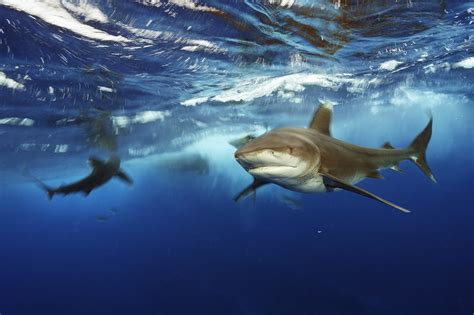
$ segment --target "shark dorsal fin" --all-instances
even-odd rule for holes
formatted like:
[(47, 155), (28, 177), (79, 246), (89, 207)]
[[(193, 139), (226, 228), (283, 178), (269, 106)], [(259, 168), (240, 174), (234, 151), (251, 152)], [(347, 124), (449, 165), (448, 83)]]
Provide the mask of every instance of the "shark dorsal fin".
[(90, 166), (94, 169), (98, 168), (105, 165), (105, 162), (94, 157), (90, 157), (88, 160)]
[(326, 135), (331, 136), (330, 131), (330, 127), (332, 115), (333, 108), (332, 104), (324, 103), (317, 109), (309, 126), (310, 129), (313, 129), (317, 131)]

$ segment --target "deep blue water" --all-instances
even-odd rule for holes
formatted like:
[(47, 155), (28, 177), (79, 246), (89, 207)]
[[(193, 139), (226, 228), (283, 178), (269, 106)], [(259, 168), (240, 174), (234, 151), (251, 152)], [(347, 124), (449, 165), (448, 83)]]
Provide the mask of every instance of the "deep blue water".
[[(474, 142), (473, 137), (474, 1), (346, 1), (336, 2), (296, 0), (274, 1), (230, 1), (0, 0), (0, 315), (61, 314), (472, 314), (474, 310)], [(252, 178), (235, 162), (230, 141), (281, 126), (306, 126), (320, 100), (334, 103), (333, 136), (355, 144), (377, 147), (389, 140), (395, 147), (405, 147), (425, 125), (430, 111), (434, 118), (433, 136), (426, 154), (439, 184), (432, 184), (411, 162), (402, 162), (402, 174), (383, 170), (384, 180), (365, 179), (360, 186), (413, 211), (408, 215), (349, 192), (307, 195), (290, 192), (274, 185), (261, 188), (254, 203), (251, 197), (236, 204), (232, 199)], [(31, 174), (53, 186), (74, 181), (89, 173), (88, 156), (106, 158), (116, 151), (125, 170), (135, 181), (130, 187), (115, 179), (90, 194), (49, 197), (31, 178)]]

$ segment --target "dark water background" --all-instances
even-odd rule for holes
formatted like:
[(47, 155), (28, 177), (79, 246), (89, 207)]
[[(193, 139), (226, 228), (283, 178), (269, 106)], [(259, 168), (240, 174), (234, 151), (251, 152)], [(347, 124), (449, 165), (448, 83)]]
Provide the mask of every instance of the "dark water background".
[[(321, 1), (146, 1), (0, 0), (0, 315), (35, 314), (450, 314), (474, 313), (474, 202), (473, 78), (474, 2), (459, 1), (367, 1), (334, 3)], [(236, 203), (231, 198), (252, 180), (233, 159), (234, 148), (227, 142), (283, 125), (306, 126), (318, 101), (335, 102), (333, 136), (360, 145), (379, 146), (388, 140), (398, 148), (407, 145), (426, 123), (428, 110), (434, 117), (433, 135), (427, 158), (439, 184), (432, 184), (412, 163), (402, 163), (403, 174), (384, 171), (385, 181), (366, 179), (361, 186), (413, 211), (408, 216), (348, 192), (319, 195), (303, 195), (268, 186), (259, 191), (255, 204), (251, 199)], [(91, 155), (107, 158), (113, 151), (120, 155), (123, 168), (134, 178), (133, 188), (114, 180), (85, 197), (81, 195), (49, 198), (28, 178), (31, 173), (52, 185), (75, 181), (89, 171), (86, 160)]]

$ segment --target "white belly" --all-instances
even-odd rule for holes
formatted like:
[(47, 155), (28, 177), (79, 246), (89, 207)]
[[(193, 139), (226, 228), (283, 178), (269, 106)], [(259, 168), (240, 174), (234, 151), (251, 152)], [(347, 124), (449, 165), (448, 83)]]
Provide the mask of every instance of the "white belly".
[(316, 176), (309, 179), (303, 180), (297, 180), (293, 179), (287, 182), (279, 182), (280, 185), (288, 189), (295, 191), (309, 193), (318, 193), (327, 192), (326, 186), (324, 184), (322, 176)]

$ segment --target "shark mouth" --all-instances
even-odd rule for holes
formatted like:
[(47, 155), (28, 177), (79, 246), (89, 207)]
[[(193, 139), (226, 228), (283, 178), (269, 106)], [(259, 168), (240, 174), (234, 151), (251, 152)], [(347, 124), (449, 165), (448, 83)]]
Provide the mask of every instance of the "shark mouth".
[(255, 170), (260, 169), (281, 168), (295, 168), (298, 166), (296, 165), (281, 164), (275, 163), (251, 163), (246, 161), (242, 159), (237, 159), (238, 163), (249, 172)]
[(275, 174), (280, 173), (284, 174), (293, 169), (297, 167), (296, 166), (278, 165), (269, 165), (271, 166), (266, 165), (268, 166), (263, 166), (255, 167), (247, 169), (248, 172), (253, 175), (268, 174)]

